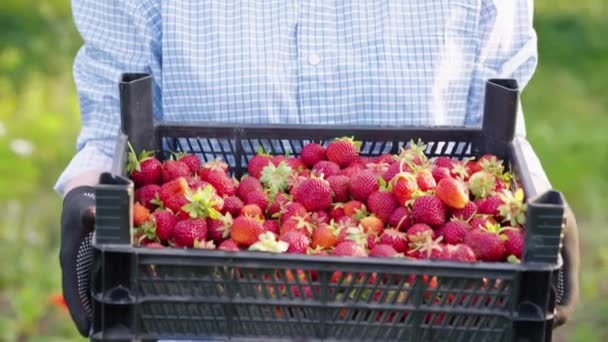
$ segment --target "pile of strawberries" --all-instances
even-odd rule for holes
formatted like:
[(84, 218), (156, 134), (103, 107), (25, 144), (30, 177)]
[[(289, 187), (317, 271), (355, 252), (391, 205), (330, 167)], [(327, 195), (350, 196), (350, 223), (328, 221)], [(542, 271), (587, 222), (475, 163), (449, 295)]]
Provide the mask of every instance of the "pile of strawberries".
[(513, 180), (513, 175), (505, 169), (502, 161), (492, 155), (485, 155), (478, 159), (455, 160), (448, 157), (429, 158), (425, 155), (426, 145), (412, 141), (396, 155), (386, 154), (375, 157), (366, 157), (359, 154), (360, 144), (350, 138), (338, 138), (324, 146), (314, 143), (305, 144), (299, 156), (270, 156), (261, 151), (250, 160), (247, 174), (238, 180), (230, 176), (227, 164), (219, 160), (203, 164), (195, 154), (174, 154), (171, 159), (161, 162), (145, 151), (138, 156), (131, 150), (128, 171), (136, 187), (133, 217), (135, 244), (158, 248), (168, 247), (218, 249), (228, 251), (246, 250), (267, 252), (360, 257), (387, 257), (448, 260), (466, 262), (487, 261), (492, 262), (505, 261), (518, 262), (522, 254), (526, 205), (523, 192)]

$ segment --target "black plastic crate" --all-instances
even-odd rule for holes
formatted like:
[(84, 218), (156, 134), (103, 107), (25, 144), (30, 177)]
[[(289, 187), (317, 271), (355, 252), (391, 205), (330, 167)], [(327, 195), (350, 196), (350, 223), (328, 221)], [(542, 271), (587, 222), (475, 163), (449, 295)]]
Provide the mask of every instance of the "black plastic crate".
[[(123, 127), (118, 142), (113, 172), (102, 175), (97, 190), (97, 219), (94, 239), (95, 261), (92, 278), (93, 320), (91, 339), (97, 341), (179, 339), (210, 340), (345, 340), (414, 341), (547, 341), (551, 340), (556, 273), (560, 265), (559, 257), (564, 208), (561, 194), (548, 188), (546, 178), (529, 146), (514, 136), (518, 95), (517, 84), (512, 80), (490, 80), (487, 85), (483, 128), (394, 128), (299, 126), (262, 126), (154, 123), (152, 119), (151, 78), (142, 74), (127, 74), (120, 83)], [(155, 150), (161, 158), (170, 149), (197, 153), (203, 161), (222, 157), (239, 177), (259, 145), (271, 152), (297, 154), (306, 141), (326, 142), (337, 136), (352, 136), (363, 142), (362, 155), (371, 155), (396, 151), (411, 139), (421, 139), (428, 144), (427, 154), (431, 156), (445, 155), (455, 157), (477, 156), (491, 152), (506, 160), (521, 182), (527, 196), (528, 207), (524, 253), (521, 264), (493, 263), (464, 264), (444, 261), (412, 261), (393, 259), (325, 257), (245, 252), (234, 253), (211, 250), (151, 249), (131, 246), (131, 226), (133, 185), (125, 176), (126, 142), (130, 141), (136, 150)], [(438, 285), (432, 289), (428, 282), (434, 279)]]

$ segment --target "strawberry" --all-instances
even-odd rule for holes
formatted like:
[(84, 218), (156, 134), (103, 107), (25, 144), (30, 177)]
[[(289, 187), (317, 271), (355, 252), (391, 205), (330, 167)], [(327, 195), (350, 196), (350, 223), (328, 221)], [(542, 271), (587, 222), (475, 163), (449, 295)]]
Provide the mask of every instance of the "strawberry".
[(229, 239), (224, 241), (219, 245), (218, 249), (220, 250), (227, 251), (231, 251), (236, 252), (240, 251), (240, 250), (237, 243), (233, 240), (231, 239)]
[(187, 218), (189, 219), (182, 220), (176, 223), (173, 230), (175, 244), (180, 247), (193, 247), (197, 244), (206, 240), (207, 236), (207, 225), (205, 220), (201, 218)]
[(467, 181), (470, 175), (468, 168), (464, 165), (466, 165), (465, 162), (461, 161), (454, 161), (454, 166), (451, 170), (451, 175), (452, 177), (463, 181)]
[(187, 165), (191, 174), (196, 174), (199, 170), (201, 167), (201, 161), (198, 156), (194, 154), (184, 153), (182, 154), (178, 154), (177, 156), (177, 160)]
[(508, 255), (513, 255), (519, 259), (521, 259), (523, 250), (524, 242), (524, 231), (520, 228), (512, 228), (508, 227), (503, 233), (506, 238), (504, 241), (507, 256)]
[(150, 216), (150, 212), (149, 209), (142, 205), (138, 202), (136, 202), (133, 207), (133, 225), (135, 226), (139, 226), (141, 225), (148, 220)]
[(311, 220), (314, 225), (318, 225), (322, 223), (328, 223), (330, 222), (330, 218), (328, 213), (324, 210), (320, 210), (315, 212), (312, 215)]
[(330, 207), (332, 203), (331, 188), (327, 181), (319, 178), (311, 178), (304, 181), (298, 188), (294, 195), (294, 200), (300, 203), (309, 211), (325, 210)]
[(334, 203), (330, 208), (328, 212), (330, 219), (330, 220), (334, 220), (337, 221), (341, 218), (345, 216), (346, 216), (344, 208), (345, 207), (344, 203)]
[(338, 234), (337, 243), (338, 244), (345, 241), (356, 241), (359, 245), (364, 246), (369, 242), (368, 235), (364, 233), (363, 228), (359, 225), (354, 225), (346, 223), (337, 223), (336, 226), (338, 230)]
[(512, 191), (504, 190), (498, 194), (503, 204), (498, 207), (499, 215), (503, 218), (503, 222), (507, 222), (511, 225), (514, 226), (525, 223), (526, 216), (526, 204), (523, 202), (524, 198), (524, 194), (521, 188), (514, 193), (510, 192)]
[(468, 180), (468, 186), (471, 193), (476, 199), (484, 199), (493, 193), (496, 183), (496, 179), (493, 175), (488, 172), (482, 170), (471, 175)]
[(162, 180), (164, 184), (180, 177), (185, 177), (190, 175), (190, 170), (188, 166), (184, 163), (180, 161), (172, 160), (167, 160), (163, 163), (162, 170)]
[(245, 204), (254, 204), (258, 206), (262, 211), (263, 212), (267, 209), (268, 205), (268, 196), (263, 192), (249, 192), (245, 197)]
[(221, 212), (223, 214), (230, 213), (232, 217), (237, 217), (240, 213), (244, 205), (244, 204), (241, 200), (241, 199), (235, 196), (229, 196), (224, 199), (224, 205)]
[(451, 174), (449, 169), (444, 167), (435, 167), (432, 171), (432, 175), (436, 182), (437, 183), (441, 181), (442, 179), (451, 177)]
[(439, 226), (446, 222), (447, 209), (439, 198), (433, 195), (427, 195), (416, 198), (413, 204), (412, 213), (416, 222), (423, 223), (433, 226)]
[(264, 232), (264, 227), (260, 221), (254, 218), (245, 216), (241, 216), (234, 219), (230, 234), (231, 239), (235, 241), (236, 243), (245, 247), (248, 247), (257, 241), (258, 241), (259, 235)]
[(281, 222), (285, 222), (287, 220), (292, 216), (296, 215), (303, 216), (307, 214), (306, 208), (300, 203), (296, 202), (291, 202), (285, 206), (281, 212), (280, 220)]
[(360, 143), (355, 141), (351, 138), (343, 138), (337, 139), (328, 144), (326, 154), (328, 160), (336, 163), (342, 168), (346, 167), (350, 164), (357, 158), (359, 153)]
[(401, 172), (394, 177), (391, 182), (392, 190), (399, 205), (405, 206), (406, 204), (419, 189), (417, 182), (415, 178), (412, 174), (408, 173)]
[(378, 236), (381, 234), (384, 229), (384, 224), (382, 220), (377, 217), (372, 215), (373, 216), (368, 216), (363, 218), (360, 220), (360, 224), (363, 228), (364, 232), (371, 235)]
[(369, 195), (367, 202), (367, 207), (369, 211), (377, 216), (381, 220), (384, 222), (388, 222), (391, 216), (395, 210), (398, 206), (397, 200), (392, 192), (384, 191), (376, 191)]
[(348, 177), (350, 182), (351, 178), (362, 171), (366, 168), (358, 163), (354, 163), (345, 168), (341, 170), (340, 169), (339, 175)]
[(211, 185), (211, 184), (205, 181), (201, 180), (199, 176), (195, 175), (196, 176), (188, 176), (184, 177), (190, 189), (195, 190), (206, 187), (207, 185)]
[(449, 244), (458, 244), (463, 242), (466, 235), (470, 230), (469, 224), (463, 221), (458, 220), (454, 220), (447, 223), (442, 227), (442, 231), (443, 241)]
[(476, 203), (478, 209), (478, 213), (490, 215), (495, 216), (499, 216), (499, 209), (504, 203), (498, 194), (494, 194), (484, 199), (477, 200)]
[(462, 181), (452, 178), (443, 178), (437, 185), (436, 192), (436, 196), (447, 206), (451, 208), (460, 209), (464, 208), (469, 201), (469, 194), (467, 189), (465, 185)]
[(384, 244), (380, 244), (375, 246), (371, 249), (369, 256), (372, 257), (382, 257), (387, 258), (398, 257), (399, 253), (390, 245)]
[(460, 262), (476, 262), (477, 260), (476, 256), (472, 249), (468, 245), (464, 244), (458, 244), (454, 245), (447, 245), (448, 260)]
[(269, 155), (263, 153), (263, 150), (260, 149), (258, 153), (249, 160), (248, 167), (248, 171), (249, 175), (257, 179), (261, 177), (263, 169), (268, 165), (272, 164), (271, 159)]
[(147, 242), (144, 246), (147, 248), (165, 248), (165, 246), (159, 243), (155, 242)]
[(240, 212), (240, 215), (242, 216), (253, 217), (251, 218), (259, 217), (259, 218), (263, 217), (263, 212), (261, 208), (256, 204), (248, 204), (243, 206)]
[(384, 153), (375, 158), (374, 161), (376, 163), (384, 163), (390, 165), (394, 164), (396, 160), (395, 161), (395, 157), (392, 154), (388, 153)]
[(327, 249), (335, 247), (337, 243), (337, 230), (334, 226), (327, 224), (321, 224), (313, 231), (312, 238), (312, 248), (318, 248)]
[(162, 178), (162, 163), (157, 159), (153, 157), (153, 152), (146, 151), (142, 151), (138, 158), (130, 144), (128, 144), (130, 151), (128, 155), (128, 161), (127, 170), (136, 187), (140, 187), (149, 184), (161, 184)]
[(365, 202), (371, 193), (378, 190), (379, 186), (378, 177), (376, 177), (372, 171), (368, 170), (364, 170), (358, 174), (354, 175), (350, 180), (349, 188), (352, 198), (360, 201)]
[(294, 170), (292, 171), (297, 173), (301, 173), (304, 171), (308, 170), (306, 165), (299, 159), (294, 157), (290, 157), (285, 160), (285, 162), (290, 169)]
[(217, 244), (219, 244), (225, 240), (230, 236), (230, 229), (232, 225), (233, 220), (232, 215), (228, 214), (229, 215), (219, 217), (218, 219), (213, 219), (209, 218), (207, 221), (208, 234), (208, 238), (213, 241)]
[(451, 216), (454, 218), (461, 219), (459, 220), (469, 221), (477, 212), (477, 206), (474, 201), (469, 201), (465, 207), (461, 209), (452, 209), (451, 212)]
[(312, 169), (314, 174), (318, 176), (322, 176), (326, 179), (329, 177), (340, 174), (340, 166), (337, 164), (331, 161), (322, 160), (314, 164), (314, 165)]
[(432, 174), (428, 169), (424, 168), (419, 168), (415, 172), (416, 181), (419, 189), (425, 192), (436, 189), (437, 183)]
[(232, 196), (236, 194), (236, 188), (234, 183), (232, 179), (223, 171), (214, 169), (206, 168), (201, 168), (199, 174), (200, 179), (207, 182), (212, 185), (220, 196)]
[(365, 205), (361, 202), (356, 200), (352, 200), (344, 204), (344, 214), (349, 217), (353, 218), (356, 216), (364, 215), (367, 211)]
[(424, 152), (426, 149), (428, 147), (419, 140), (416, 143), (414, 140), (410, 140), (408, 144), (407, 148), (402, 148), (399, 154), (396, 158), (399, 163), (404, 164), (410, 164), (419, 166), (427, 162), (427, 158)]
[(395, 229), (387, 229), (380, 235), (379, 244), (384, 244), (392, 246), (397, 252), (402, 253), (406, 251), (407, 247), (407, 236), (406, 234)]
[[(276, 155), (271, 157), (271, 163), (273, 166), (277, 166), (282, 162), (286, 162), (287, 158), (287, 156), (283, 155)], [(271, 165), (266, 165), (269, 166)]]
[(165, 207), (170, 210), (174, 213), (181, 219), (185, 219), (189, 217), (189, 214), (181, 209), (190, 202), (188, 200), (184, 195), (176, 195), (169, 198), (163, 202)]
[(396, 175), (402, 172), (407, 172), (411, 171), (410, 167), (408, 165), (400, 163), (394, 162), (393, 162), (382, 176), (382, 178), (386, 181), (384, 182), (390, 183)]
[(399, 206), (394, 210), (389, 219), (388, 224), (392, 227), (397, 229), (401, 231), (405, 231), (413, 224), (411, 215), (408, 209), (404, 207)]
[(434, 163), (436, 167), (440, 167), (448, 169), (450, 172), (455, 165), (455, 160), (451, 159), (450, 157), (444, 156), (439, 156), (441, 157), (437, 157)]
[(250, 176), (246, 176), (241, 179), (237, 189), (237, 194), (240, 199), (244, 200), (247, 194), (252, 191), (259, 192), (263, 192), (264, 188), (258, 179)]
[(359, 257), (364, 257), (368, 255), (364, 248), (359, 245), (353, 241), (345, 241), (338, 244), (334, 250), (332, 254), (336, 256)]
[(160, 186), (156, 184), (146, 184), (135, 191), (134, 196), (134, 200), (140, 203), (144, 206), (150, 210), (153, 210), (158, 206), (150, 202), (155, 200), (160, 190)]
[(283, 208), (288, 204), (290, 200), (288, 196), (284, 193), (283, 192), (279, 192), (273, 197), (272, 198), (268, 207), (267, 210), (268, 215), (272, 217), (278, 217), (278, 216)]
[(427, 235), (431, 237), (431, 239), (435, 239), (436, 234), (430, 226), (426, 224), (419, 223), (413, 225), (407, 230), (406, 234), (408, 241), (414, 242), (426, 240)]
[(307, 235), (301, 232), (295, 231), (290, 231), (283, 235), (280, 239), (285, 242), (289, 244), (287, 251), (287, 253), (300, 254), (306, 254), (307, 249), (310, 245), (310, 240)]
[(213, 160), (205, 163), (194, 173), (198, 173), (199, 170), (200, 172), (200, 168), (208, 168), (222, 171), (228, 175), (229, 165), (218, 158), (218, 159)]
[(311, 220), (310, 214), (306, 214), (301, 216), (299, 215), (294, 215), (290, 217), (286, 220), (282, 222), (280, 229), (280, 236), (282, 236), (288, 232), (293, 231), (303, 231), (306, 235), (310, 236), (312, 233), (315, 227)]
[(271, 232), (276, 235), (278, 236), (279, 234), (279, 224), (277, 220), (265, 220), (263, 224), (264, 231), (267, 232)]
[(279, 192), (283, 192), (287, 190), (289, 185), (290, 178), (295, 171), (284, 162), (280, 162), (276, 167), (274, 164), (270, 164), (263, 168), (260, 179), (261, 182), (268, 191), (273, 195)]
[(348, 201), (350, 195), (349, 192), (349, 184), (350, 180), (349, 177), (342, 175), (337, 175), (326, 178), (329, 183), (331, 190), (333, 194), (333, 198), (334, 202), (344, 202)]
[(505, 257), (506, 251), (504, 243), (500, 236), (500, 226), (496, 225), (489, 225), (481, 229), (470, 231), (466, 236), (464, 242), (467, 245), (473, 250), (477, 259), (484, 261), (500, 261)]
[(170, 212), (166, 210), (159, 210), (152, 213), (156, 224), (156, 229), (155, 229), (158, 239), (164, 242), (168, 241), (172, 239), (173, 235), (174, 228), (178, 220), (177, 217)]
[(414, 248), (408, 251), (409, 254), (415, 253), (419, 259), (449, 260), (449, 255), (445, 244), (441, 243), (443, 237), (440, 237), (434, 240), (428, 235), (426, 235), (424, 240), (414, 242), (413, 244)]
[(188, 213), (190, 218), (200, 218), (204, 219), (208, 217), (215, 219), (221, 216), (220, 212), (223, 207), (223, 199), (217, 195), (212, 186), (208, 186), (203, 189), (199, 189), (195, 192), (189, 191), (186, 192), (185, 196), (189, 203), (181, 207), (181, 211)]
[(305, 145), (302, 149), (300, 153), (300, 157), (303, 163), (312, 168), (316, 163), (322, 160), (326, 160), (326, 151), (324, 147), (316, 143), (310, 143)]
[(480, 214), (481, 215), (476, 215), (469, 221), (470, 227), (471, 225), (471, 230), (480, 229), (488, 225), (489, 224), (497, 224), (496, 220), (492, 217), (493, 216)]

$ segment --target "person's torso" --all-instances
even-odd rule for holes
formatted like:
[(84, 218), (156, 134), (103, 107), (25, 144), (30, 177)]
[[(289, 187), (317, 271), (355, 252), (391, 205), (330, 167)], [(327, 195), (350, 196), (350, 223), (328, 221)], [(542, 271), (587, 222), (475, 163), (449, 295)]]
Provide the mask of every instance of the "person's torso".
[(477, 53), (477, 35), (479, 0), (423, 0), (327, 1), (249, 0), (236, 1), (214, 0), (173, 0), (162, 3), (162, 73), (161, 78), (163, 119), (170, 121), (217, 121), (243, 123), (351, 124), (372, 125), (463, 125), (473, 69)]

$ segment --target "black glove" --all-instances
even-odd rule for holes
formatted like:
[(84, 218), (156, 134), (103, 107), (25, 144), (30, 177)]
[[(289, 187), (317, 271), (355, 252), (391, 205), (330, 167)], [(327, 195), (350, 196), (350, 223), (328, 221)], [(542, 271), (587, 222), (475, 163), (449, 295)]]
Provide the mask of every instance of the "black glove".
[(554, 319), (554, 327), (558, 327), (565, 324), (571, 318), (574, 313), (575, 307), (578, 301), (579, 291), (579, 279), (580, 257), (579, 252), (578, 229), (575, 217), (570, 207), (566, 205), (565, 216), (566, 220), (564, 229), (562, 253), (563, 265), (559, 271), (555, 286), (557, 295), (557, 302)]
[(93, 259), (91, 240), (94, 228), (95, 214), (95, 195), (94, 188), (89, 186), (83, 186), (72, 189), (64, 198), (61, 220), (61, 234), (60, 263), (62, 271), (62, 284), (63, 294), (73, 321), (82, 336), (87, 337), (90, 329), (92, 313), (90, 295), (90, 271)]

